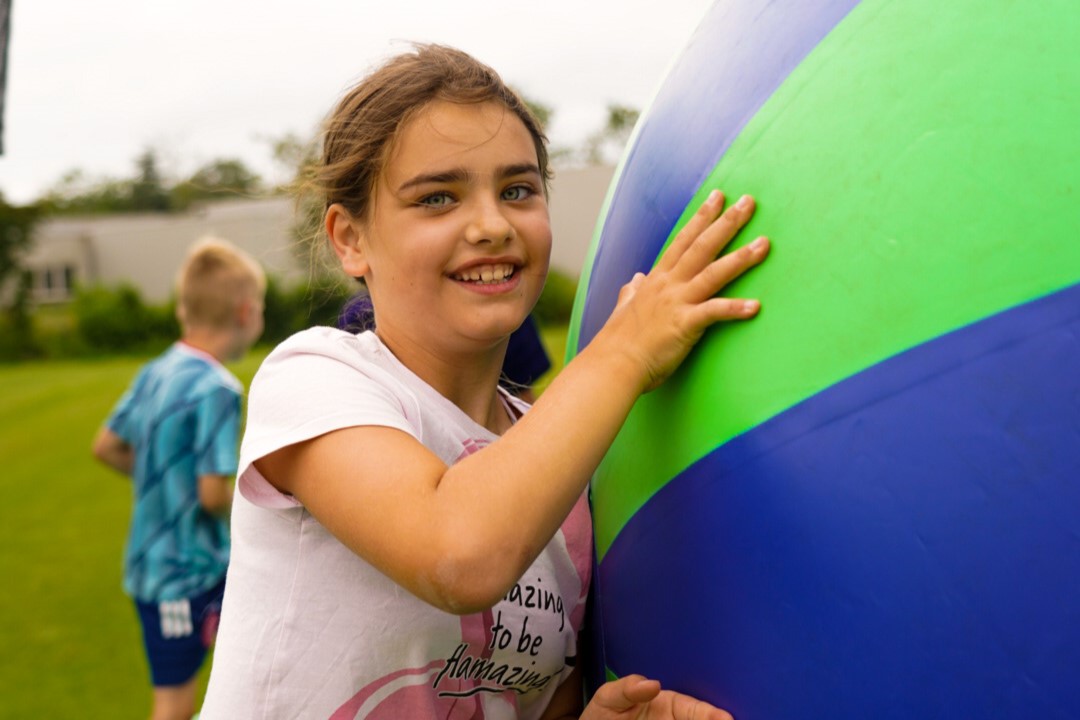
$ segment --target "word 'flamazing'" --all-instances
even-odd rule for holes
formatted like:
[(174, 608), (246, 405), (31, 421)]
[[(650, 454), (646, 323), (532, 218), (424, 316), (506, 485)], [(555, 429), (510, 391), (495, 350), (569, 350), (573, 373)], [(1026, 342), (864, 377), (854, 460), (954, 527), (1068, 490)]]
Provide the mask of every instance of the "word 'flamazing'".
[(447, 697), (464, 697), (483, 692), (499, 692), (509, 689), (521, 695), (542, 689), (553, 679), (561, 674), (561, 670), (550, 674), (541, 674), (526, 668), (506, 663), (500, 663), (488, 658), (465, 654), (469, 647), (468, 643), (461, 643), (435, 678), (432, 687), (437, 689), (444, 679), (471, 680), (480, 683), (494, 683), (494, 687), (481, 684), (455, 691), (441, 689), (438, 694)]

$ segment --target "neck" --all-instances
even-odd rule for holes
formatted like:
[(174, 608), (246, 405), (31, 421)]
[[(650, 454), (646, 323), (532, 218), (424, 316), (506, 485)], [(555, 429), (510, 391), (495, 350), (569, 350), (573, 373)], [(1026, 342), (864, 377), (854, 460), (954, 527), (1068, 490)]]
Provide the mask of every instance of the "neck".
[(233, 360), (234, 348), (235, 341), (232, 333), (224, 330), (193, 327), (184, 329), (181, 339), (184, 343), (213, 357), (220, 363), (225, 363)]
[(505, 339), (491, 347), (433, 354), (429, 343), (418, 343), (392, 336), (377, 329), (376, 334), (401, 363), (467, 414), (471, 419), (500, 436), (511, 423), (497, 389), (507, 344)]

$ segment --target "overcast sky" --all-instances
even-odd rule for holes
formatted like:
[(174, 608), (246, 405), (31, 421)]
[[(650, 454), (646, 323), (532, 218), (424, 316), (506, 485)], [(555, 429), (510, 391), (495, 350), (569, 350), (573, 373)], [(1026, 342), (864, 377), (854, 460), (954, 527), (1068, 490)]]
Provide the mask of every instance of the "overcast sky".
[(308, 137), (341, 93), (382, 58), (406, 48), (409, 41), (432, 41), (458, 46), (494, 67), (512, 85), (556, 110), (548, 131), (553, 145), (574, 146), (603, 124), (608, 102), (644, 108), (714, 0), (381, 0), (12, 0), (0, 190), (10, 203), (28, 203), (76, 167), (92, 177), (131, 177), (135, 158), (145, 147), (157, 150), (166, 174), (184, 176), (214, 158), (238, 157), (269, 180), (283, 179), (271, 159), (269, 140), (291, 133)]

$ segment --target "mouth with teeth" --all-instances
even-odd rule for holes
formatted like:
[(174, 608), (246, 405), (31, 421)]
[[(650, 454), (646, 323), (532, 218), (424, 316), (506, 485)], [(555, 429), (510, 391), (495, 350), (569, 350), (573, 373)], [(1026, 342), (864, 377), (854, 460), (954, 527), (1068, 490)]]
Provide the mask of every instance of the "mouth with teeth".
[(515, 267), (507, 262), (498, 264), (478, 266), (450, 275), (455, 281), (483, 285), (495, 285), (509, 280), (515, 274)]

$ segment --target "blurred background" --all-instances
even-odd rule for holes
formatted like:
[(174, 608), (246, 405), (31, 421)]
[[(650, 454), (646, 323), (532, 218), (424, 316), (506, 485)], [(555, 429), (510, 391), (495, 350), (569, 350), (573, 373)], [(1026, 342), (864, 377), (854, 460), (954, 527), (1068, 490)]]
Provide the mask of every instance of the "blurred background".
[(311, 263), (302, 228), (306, 214), (287, 189), (310, 156), (319, 122), (341, 93), (378, 62), (419, 40), (455, 45), (491, 65), (525, 97), (545, 122), (556, 172), (552, 190), (553, 270), (536, 315), (555, 367), (539, 388), (559, 369), (577, 280), (610, 179), (631, 129), (712, 1), (550, 0), (540, 3), (331, 0), (189, 0), (183, 4), (127, 0), (0, 0), (0, 485), (5, 497), (0, 525), (0, 718), (137, 718), (148, 713), (150, 692), (134, 609), (120, 589), (120, 560), (131, 504), (129, 483), (90, 459), (90, 439), (140, 364), (176, 339), (171, 281), (189, 243), (211, 233), (243, 246), (263, 262), (271, 278), (265, 335), (259, 347), (232, 368), (246, 384), (271, 345), (304, 326), (332, 323), (354, 286)]

